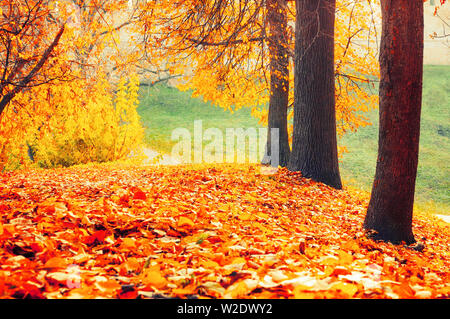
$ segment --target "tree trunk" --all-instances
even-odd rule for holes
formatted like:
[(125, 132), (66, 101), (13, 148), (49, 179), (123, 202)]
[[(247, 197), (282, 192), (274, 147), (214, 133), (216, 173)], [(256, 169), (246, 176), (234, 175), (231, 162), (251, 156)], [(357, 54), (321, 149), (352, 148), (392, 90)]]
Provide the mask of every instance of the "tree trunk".
[(295, 38), (295, 84), (293, 148), (288, 168), (293, 171), (301, 171), (303, 176), (321, 182), (338, 189), (342, 188), (339, 170), (338, 159), (336, 129), (335, 98), (334, 46), (335, 0), (296, 0), (296, 6), (297, 12)]
[(287, 22), (287, 14), (286, 9), (287, 5), (286, 0), (267, 0), (268, 22), (270, 26), (269, 36), (270, 68), (271, 82), (268, 121), (268, 133), (266, 149), (262, 164), (271, 164), (271, 158), (272, 154), (271, 147), (272, 143), (271, 138), (271, 128), (279, 128), (279, 139), (278, 143), (279, 155), (279, 165), (285, 167), (288, 165), (290, 150), (287, 127), (287, 114), (289, 94), (289, 68)]
[(420, 118), (422, 95), (424, 23), (423, 18), (423, 0), (382, 0), (382, 31), (380, 61), (381, 76), (380, 85), (380, 112), (379, 145), (375, 180), (373, 185), (371, 198), (364, 224), (366, 230), (374, 230), (370, 233), (373, 238), (398, 243), (404, 242), (408, 244), (415, 242), (412, 230), (412, 218), (416, 176), (417, 172), (420, 129)]

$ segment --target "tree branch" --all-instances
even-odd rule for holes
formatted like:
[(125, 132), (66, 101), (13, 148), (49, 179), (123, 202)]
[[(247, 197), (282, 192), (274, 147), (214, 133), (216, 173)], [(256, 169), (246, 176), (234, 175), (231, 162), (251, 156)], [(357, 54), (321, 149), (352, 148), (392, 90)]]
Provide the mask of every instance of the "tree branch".
[(60, 39), (63, 34), (65, 29), (65, 25), (62, 25), (50, 46), (47, 48), (35, 66), (26, 77), (25, 77), (18, 83), (17, 83), (13, 89), (1, 98), (0, 103), (0, 116), (3, 111), (9, 103), (14, 97), (17, 94), (25, 87), (29, 84), (41, 69), (46, 62), (49, 58), (54, 49), (58, 44)]

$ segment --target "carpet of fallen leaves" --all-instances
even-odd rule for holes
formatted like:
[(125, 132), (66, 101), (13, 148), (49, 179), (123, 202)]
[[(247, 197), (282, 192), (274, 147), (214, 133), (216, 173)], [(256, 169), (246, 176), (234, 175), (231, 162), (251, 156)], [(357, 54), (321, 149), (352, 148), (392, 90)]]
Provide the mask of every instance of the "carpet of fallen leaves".
[(429, 215), (417, 215), (414, 219), (414, 234), (422, 244), (414, 247), (398, 246), (367, 239), (361, 226), (368, 202), (367, 194), (354, 190), (339, 191), (283, 170), (274, 175), (265, 175), (260, 166), (123, 167), (100, 165), (51, 170), (30, 170), (0, 175), (0, 296), (4, 298), (162, 298), (167, 297), (196, 298), (448, 298), (450, 294), (449, 273), (449, 225)]

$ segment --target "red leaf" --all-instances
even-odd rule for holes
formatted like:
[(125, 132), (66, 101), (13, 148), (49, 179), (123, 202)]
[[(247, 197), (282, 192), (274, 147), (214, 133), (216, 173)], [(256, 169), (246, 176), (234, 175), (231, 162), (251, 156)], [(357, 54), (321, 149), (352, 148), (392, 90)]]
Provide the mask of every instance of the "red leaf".
[(138, 188), (134, 188), (133, 191), (133, 199), (146, 200), (147, 198), (146, 194), (141, 190)]

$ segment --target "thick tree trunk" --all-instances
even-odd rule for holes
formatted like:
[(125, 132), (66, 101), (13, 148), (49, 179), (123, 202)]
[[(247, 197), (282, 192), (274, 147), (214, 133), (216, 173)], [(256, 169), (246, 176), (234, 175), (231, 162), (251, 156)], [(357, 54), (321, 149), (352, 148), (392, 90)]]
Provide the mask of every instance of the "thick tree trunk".
[(321, 182), (338, 189), (342, 188), (339, 171), (336, 130), (335, 96), (334, 49), (335, 0), (296, 0), (297, 13), (295, 39), (296, 43), (295, 50), (295, 86), (293, 147), (288, 168), (293, 171), (301, 171), (303, 176)]
[(424, 39), (423, 22), (423, 0), (381, 0), (383, 18), (380, 59), (381, 78), (380, 85), (380, 119), (378, 156), (375, 179), (370, 202), (364, 224), (365, 229), (376, 231), (370, 234), (375, 238), (396, 243), (404, 242), (409, 244), (415, 242), (412, 230), (412, 218), (416, 176), (417, 172), (420, 129), (420, 117), (422, 97), (423, 59), (423, 43)]
[(286, 0), (267, 0), (268, 20), (270, 26), (269, 37), (270, 65), (271, 82), (269, 108), (268, 121), (268, 135), (265, 155), (261, 164), (271, 164), (271, 158), (272, 154), (271, 147), (272, 143), (271, 138), (271, 129), (275, 128), (279, 129), (279, 138), (278, 142), (279, 156), (279, 165), (283, 167), (288, 165), (290, 150), (287, 127), (287, 115), (289, 92), (289, 69), (288, 46)]

